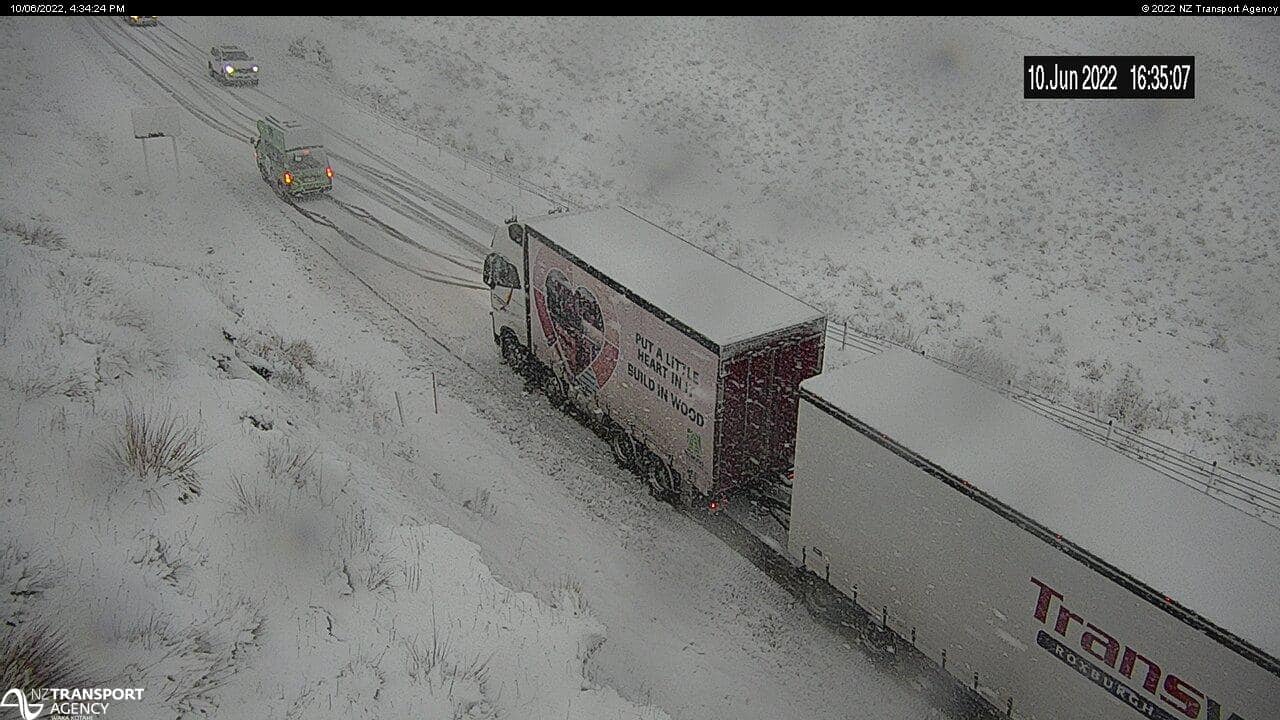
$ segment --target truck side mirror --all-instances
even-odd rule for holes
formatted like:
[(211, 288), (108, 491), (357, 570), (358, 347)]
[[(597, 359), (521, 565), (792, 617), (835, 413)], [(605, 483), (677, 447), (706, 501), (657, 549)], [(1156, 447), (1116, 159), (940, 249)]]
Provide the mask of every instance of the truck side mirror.
[(525, 236), (525, 232), (523, 226), (517, 223), (513, 223), (508, 226), (509, 238), (518, 245), (523, 245)]
[(495, 253), (490, 253), (485, 259), (483, 269), (483, 282), (492, 289), (497, 285), (497, 274), (496, 270), (498, 261), (502, 258)]
[(522, 288), (518, 267), (503, 259), (501, 268), (498, 279), (501, 286), (516, 289)]

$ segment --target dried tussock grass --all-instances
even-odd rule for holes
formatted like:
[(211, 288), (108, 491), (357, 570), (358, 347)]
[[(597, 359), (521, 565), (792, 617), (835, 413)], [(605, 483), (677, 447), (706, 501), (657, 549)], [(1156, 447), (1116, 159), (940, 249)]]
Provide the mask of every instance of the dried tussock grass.
[(6, 629), (0, 636), (0, 687), (27, 689), (53, 687), (76, 687), (88, 685), (86, 678), (88, 674), (80, 653), (67, 639), (62, 631), (45, 622), (25, 624)]
[(133, 400), (126, 400), (123, 423), (117, 442), (109, 447), (109, 454), (119, 465), (136, 475), (139, 479), (152, 480), (163, 486), (177, 485), (180, 491), (180, 500), (185, 502), (200, 494), (201, 487), (195, 466), (211, 447), (201, 440), (200, 428), (184, 416), (177, 414), (170, 405), (149, 409), (140, 408)]

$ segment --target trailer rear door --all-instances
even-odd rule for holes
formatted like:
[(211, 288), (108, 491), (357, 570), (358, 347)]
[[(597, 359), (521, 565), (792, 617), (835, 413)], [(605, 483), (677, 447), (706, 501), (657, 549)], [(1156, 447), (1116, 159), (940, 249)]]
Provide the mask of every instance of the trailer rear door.
[(793, 463), (799, 383), (817, 374), (821, 367), (824, 343), (822, 332), (807, 325), (804, 330), (785, 334), (779, 339), (739, 353), (722, 363), (721, 394), (721, 410), (718, 429), (717, 490), (721, 492), (763, 476), (788, 471)]

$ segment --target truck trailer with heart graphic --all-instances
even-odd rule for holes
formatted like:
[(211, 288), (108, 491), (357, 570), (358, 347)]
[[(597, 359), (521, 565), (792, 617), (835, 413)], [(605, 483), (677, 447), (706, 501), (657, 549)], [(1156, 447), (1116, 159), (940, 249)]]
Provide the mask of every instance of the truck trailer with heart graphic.
[(821, 371), (826, 320), (821, 312), (717, 258), (627, 210), (616, 209), (557, 214), (522, 222), (512, 221), (494, 236), (494, 252), (485, 260), (485, 282), (490, 286), (494, 337), (509, 365), (536, 378), (555, 404), (576, 408), (610, 443), (619, 462), (646, 477), (655, 493), (690, 504), (699, 499), (713, 501), (729, 490), (789, 472), (794, 456), (799, 383)]

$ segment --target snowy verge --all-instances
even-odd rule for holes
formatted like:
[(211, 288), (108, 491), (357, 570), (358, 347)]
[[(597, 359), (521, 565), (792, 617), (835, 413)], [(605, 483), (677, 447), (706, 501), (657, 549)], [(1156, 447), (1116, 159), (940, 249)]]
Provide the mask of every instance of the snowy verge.
[(389, 484), (347, 439), (362, 432), (392, 435), (377, 370), (323, 357), (305, 340), (282, 341), (270, 328), (250, 327), (197, 276), (83, 255), (6, 230), (0, 240), (0, 326), (0, 473), (4, 496), (0, 516), (0, 654), (35, 658), (24, 663), (0, 663), (7, 673), (30, 669), (35, 678), (0, 677), (0, 685), (67, 686), (82, 684), (146, 688), (132, 716), (341, 717), (416, 713), (425, 717), (664, 718), (662, 711), (637, 707), (584, 679), (584, 665), (606, 638), (574, 583), (563, 583), (550, 602), (502, 587), (481, 560), (477, 546), (438, 525), (398, 519), (371, 504), (366, 494)]

